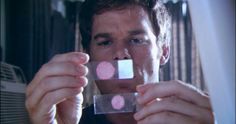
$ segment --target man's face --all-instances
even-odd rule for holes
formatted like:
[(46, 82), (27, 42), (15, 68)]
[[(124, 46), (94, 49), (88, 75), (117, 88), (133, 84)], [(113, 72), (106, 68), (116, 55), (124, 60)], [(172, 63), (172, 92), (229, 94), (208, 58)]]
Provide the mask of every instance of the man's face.
[(98, 87), (102, 93), (116, 93), (135, 92), (136, 87), (138, 84), (149, 83), (153, 83), (158, 81), (160, 57), (162, 52), (161, 47), (158, 43), (156, 35), (155, 35), (148, 16), (146, 12), (140, 7), (136, 6), (137, 7), (127, 7), (121, 10), (115, 10), (107, 11), (93, 17), (92, 36), (92, 40), (90, 46), (90, 56), (92, 61), (95, 61), (131, 59), (133, 60), (134, 68), (134, 78), (125, 80), (114, 80), (96, 81)]

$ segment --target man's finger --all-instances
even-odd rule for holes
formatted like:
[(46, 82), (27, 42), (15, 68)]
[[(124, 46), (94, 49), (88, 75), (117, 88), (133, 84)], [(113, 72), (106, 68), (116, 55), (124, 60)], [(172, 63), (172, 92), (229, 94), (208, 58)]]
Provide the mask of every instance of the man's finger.
[[(63, 89), (57, 90), (49, 93), (42, 99), (40, 103), (37, 107), (37, 109), (34, 114), (34, 120), (43, 119), (47, 119), (47, 117), (52, 115), (55, 111), (56, 110), (52, 110), (55, 105), (59, 103), (64, 101), (65, 100), (70, 98), (75, 97), (79, 94), (82, 93), (83, 89), (84, 88), (75, 88), (73, 89), (69, 88), (65, 88)], [(42, 122), (45, 120), (40, 120), (38, 122)]]
[[(138, 112), (134, 115), (134, 116), (136, 120), (141, 120), (153, 114), (158, 113), (165, 111), (170, 111), (175, 113), (179, 113), (182, 115), (190, 116), (191, 117), (196, 119), (203, 120), (204, 117), (205, 119), (205, 116), (210, 115), (212, 115), (208, 113), (211, 111), (202, 108), (191, 103), (185, 101), (176, 97), (170, 97), (159, 100), (155, 100), (145, 106)], [(211, 118), (210, 116), (209, 118)]]
[(154, 114), (147, 117), (142, 120), (138, 121), (138, 123), (136, 124), (190, 124), (197, 123), (196, 121), (191, 118), (187, 116), (182, 115), (174, 113), (175, 112), (162, 112), (160, 113)]
[(35, 77), (32, 81), (27, 87), (27, 90), (26, 95), (29, 96), (35, 89), (41, 81), (43, 79), (47, 77), (54, 76), (83, 76), (87, 74), (88, 72), (88, 70), (86, 66), (82, 65), (77, 65), (77, 66), (71, 63), (67, 62), (59, 62), (57, 63), (48, 63), (44, 65), (36, 75)]
[(28, 87), (27, 90), (30, 90), (29, 92), (26, 92), (26, 96), (27, 95), (29, 94), (31, 90), (31, 89), (35, 89), (34, 88), (30, 88), (35, 85), (35, 83), (41, 82), (40, 81), (43, 77), (47, 76), (47, 73), (45, 72), (53, 72), (49, 70), (52, 68), (49, 66), (53, 66), (55, 62), (56, 63), (71, 63), (75, 65), (75, 66), (87, 63), (89, 61), (89, 57), (88, 54), (87, 54), (80, 52), (69, 52), (71, 53), (59, 54), (54, 56), (48, 63), (43, 65), (39, 71), (35, 74), (35, 76), (29, 85), (29, 89)]
[(210, 106), (210, 102), (207, 96), (200, 92), (195, 88), (189, 85), (185, 84), (180, 81), (168, 81), (164, 82), (148, 84), (143, 85), (143, 87), (147, 87), (147, 86), (144, 85), (152, 85), (147, 88), (142, 88), (142, 86), (137, 87), (137, 91), (140, 92), (142, 92), (139, 96), (137, 100), (140, 104), (146, 104), (152, 101), (153, 99), (166, 97), (175, 96), (176, 96), (182, 99), (191, 103), (193, 103), (202, 107), (209, 108), (207, 109), (211, 108)]
[(88, 54), (80, 52), (69, 52), (71, 53), (60, 54), (56, 55), (52, 58), (50, 62), (71, 62), (79, 64), (84, 64), (88, 62), (89, 61), (89, 57)]
[(87, 83), (87, 82), (86, 78), (80, 77), (77, 78), (69, 76), (59, 76), (55, 77), (49, 77), (43, 80), (42, 81), (32, 93), (32, 94), (28, 96), (27, 101), (26, 101), (29, 108), (33, 108), (33, 107), (37, 106), (37, 105), (41, 100), (44, 96), (44, 95), (48, 93), (59, 89), (68, 88), (77, 88), (84, 87)]

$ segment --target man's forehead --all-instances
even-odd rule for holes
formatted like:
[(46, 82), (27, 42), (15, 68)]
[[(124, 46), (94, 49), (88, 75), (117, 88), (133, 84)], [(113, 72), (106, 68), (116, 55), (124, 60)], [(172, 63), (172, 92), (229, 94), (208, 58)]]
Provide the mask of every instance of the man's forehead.
[(124, 7), (118, 8), (110, 9), (106, 11), (101, 12), (103, 13), (96, 14), (93, 16), (93, 20), (99, 18), (107, 17), (114, 18), (121, 15), (124, 15), (128, 17), (134, 16), (142, 18), (142, 17), (147, 16), (147, 15), (146, 11), (140, 6), (134, 5), (130, 6), (132, 5)]
[(122, 26), (122, 30), (126, 30), (127, 27), (127, 32), (129, 28), (143, 28), (143, 22), (148, 23), (150, 23), (150, 21), (147, 14), (142, 7), (136, 6), (130, 6), (132, 7), (128, 7), (121, 9), (116, 9), (104, 12), (100, 14), (94, 16), (92, 32), (100, 30), (104, 31), (107, 30), (111, 31), (112, 30), (116, 31), (120, 29)]

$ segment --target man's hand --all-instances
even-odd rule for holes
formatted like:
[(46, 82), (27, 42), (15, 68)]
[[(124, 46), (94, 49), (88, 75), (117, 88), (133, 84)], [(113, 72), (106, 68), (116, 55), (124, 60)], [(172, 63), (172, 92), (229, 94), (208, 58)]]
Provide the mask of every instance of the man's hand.
[(87, 78), (84, 76), (87, 74), (88, 70), (83, 64), (87, 63), (89, 59), (88, 55), (83, 53), (75, 52), (71, 52), (73, 53), (69, 53), (57, 55), (50, 61), (41, 67), (41, 69), (37, 73), (34, 78), (28, 86), (26, 92), (26, 107), (29, 113), (30, 118), (33, 124), (52, 124), (56, 123), (75, 124), (79, 121), (82, 114), (82, 105), (83, 99), (82, 92), (87, 83)]
[(137, 120), (138, 124), (213, 124), (214, 122), (213, 114), (211, 110), (211, 106), (210, 104), (209, 97), (195, 88), (191, 86), (180, 81), (167, 81), (169, 82), (164, 82), (148, 84), (141, 85), (137, 86), (137, 90), (140, 95), (138, 96), (137, 100), (139, 104), (144, 107), (134, 115), (135, 120)]

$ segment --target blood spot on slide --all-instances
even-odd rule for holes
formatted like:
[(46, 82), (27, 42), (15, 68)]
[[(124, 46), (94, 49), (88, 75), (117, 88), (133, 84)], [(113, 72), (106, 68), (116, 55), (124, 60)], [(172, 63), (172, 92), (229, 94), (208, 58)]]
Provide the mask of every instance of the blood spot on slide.
[(125, 105), (125, 101), (123, 96), (119, 95), (117, 95), (113, 97), (111, 101), (112, 107), (117, 110), (118, 110), (122, 109)]
[(97, 66), (96, 70), (97, 76), (98, 78), (103, 80), (112, 78), (113, 77), (115, 73), (115, 69), (113, 65), (109, 62), (108, 62), (102, 61), (104, 62), (100, 62)]

